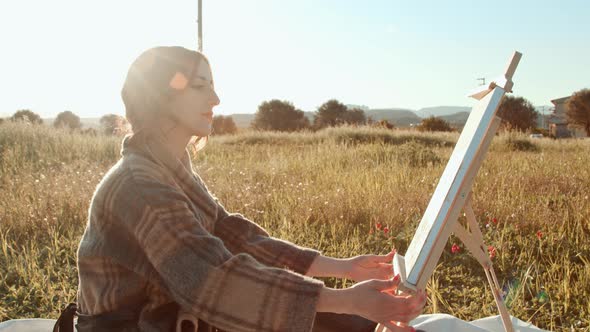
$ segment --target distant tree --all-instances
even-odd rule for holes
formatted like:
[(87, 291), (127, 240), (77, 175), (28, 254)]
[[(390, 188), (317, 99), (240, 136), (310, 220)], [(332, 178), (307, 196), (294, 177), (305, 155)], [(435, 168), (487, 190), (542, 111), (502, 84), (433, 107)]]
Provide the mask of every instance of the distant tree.
[(218, 115), (213, 117), (213, 135), (233, 134), (237, 132), (237, 127), (231, 116)]
[(225, 119), (225, 116), (221, 115), (218, 115), (213, 117), (212, 125), (213, 129), (212, 131), (212, 135), (223, 135), (224, 133), (224, 129), (223, 127)]
[(566, 115), (569, 123), (574, 126), (583, 128), (588, 136), (590, 136), (590, 89), (583, 89), (574, 93), (569, 99), (566, 104)]
[(14, 113), (10, 119), (12, 121), (26, 121), (32, 124), (41, 124), (44, 122), (43, 121), (39, 115), (27, 109), (22, 109)]
[(442, 131), (444, 132), (453, 131), (453, 129), (448, 122), (441, 118), (433, 116), (430, 116), (430, 117), (423, 119), (419, 125), (418, 124), (417, 129), (420, 131)]
[(294, 107), (292, 103), (275, 99), (263, 102), (259, 106), (252, 124), (253, 128), (261, 130), (290, 131), (300, 130), (309, 127), (309, 120), (305, 117), (304, 112)]
[(121, 135), (127, 133), (129, 125), (125, 117), (119, 115), (113, 114), (108, 114), (101, 117), (99, 121), (102, 131), (106, 135)]
[(346, 110), (342, 116), (343, 120), (344, 123), (354, 125), (363, 125), (367, 123), (367, 119), (365, 113), (362, 109), (358, 108), (354, 108), (352, 109)]
[(315, 115), (314, 120), (314, 127), (321, 128), (340, 125), (344, 123), (344, 118), (347, 111), (347, 107), (335, 99), (331, 99), (326, 102), (319, 107)]
[(80, 118), (72, 112), (70, 111), (65, 111), (60, 113), (59, 113), (54, 121), (53, 126), (57, 128), (61, 128), (66, 127), (72, 129), (80, 129), (81, 125)]
[(226, 116), (223, 123), (224, 133), (227, 134), (235, 134), (237, 131), (238, 130), (236, 125), (233, 119), (234, 118), (230, 116)]
[(502, 120), (502, 125), (504, 129), (510, 130), (525, 131), (534, 128), (536, 125), (536, 121), (538, 113), (530, 102), (522, 97), (516, 97), (508, 95), (502, 99), (497, 114)]

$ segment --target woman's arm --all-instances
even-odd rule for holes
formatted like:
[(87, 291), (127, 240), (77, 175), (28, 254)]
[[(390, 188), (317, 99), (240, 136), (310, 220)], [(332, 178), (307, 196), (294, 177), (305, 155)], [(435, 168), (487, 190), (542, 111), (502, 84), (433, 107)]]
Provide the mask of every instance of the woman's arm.
[(306, 273), (306, 275), (314, 277), (329, 277), (344, 278), (348, 278), (349, 276), (350, 263), (348, 259), (335, 258), (319, 255), (315, 259)]
[(300, 274), (306, 274), (311, 264), (321, 254), (317, 251), (309, 248), (298, 246), (288, 241), (271, 237), (263, 228), (239, 214), (228, 214), (223, 207), (219, 204), (218, 215), (213, 234), (223, 240), (225, 245), (233, 254), (246, 253), (250, 255), (260, 262), (268, 266), (283, 268), (288, 268)]
[(386, 280), (393, 276), (392, 260), (395, 253), (395, 249), (386, 255), (363, 255), (345, 259), (328, 257), (321, 255), (315, 258), (305, 275), (317, 277), (331, 277), (352, 279), (358, 282), (373, 279)]
[(234, 254), (241, 253), (249, 254), (265, 265), (291, 269), (296, 272), (309, 276), (346, 278), (358, 281), (373, 279), (390, 279), (393, 275), (391, 262), (395, 253), (394, 249), (388, 255), (365, 255), (342, 259), (323, 256), (317, 251), (309, 248), (301, 247), (287, 241), (271, 237), (263, 228), (239, 214), (229, 214), (219, 203), (218, 216), (215, 226), (214, 235), (222, 239), (227, 248)]

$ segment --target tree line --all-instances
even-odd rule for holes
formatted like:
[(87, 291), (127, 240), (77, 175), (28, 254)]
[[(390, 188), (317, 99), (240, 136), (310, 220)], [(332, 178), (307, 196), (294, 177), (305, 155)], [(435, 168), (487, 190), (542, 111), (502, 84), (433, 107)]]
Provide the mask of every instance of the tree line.
[[(283, 131), (318, 130), (324, 128), (345, 125), (370, 125), (393, 129), (395, 125), (385, 120), (376, 122), (366, 115), (362, 109), (354, 107), (350, 108), (335, 99), (331, 99), (319, 106), (310, 120), (303, 111), (294, 106), (292, 102), (274, 99), (260, 103), (251, 124), (252, 129), (267, 131)], [(506, 95), (501, 102), (497, 115), (502, 119), (502, 128), (506, 130), (525, 131), (535, 130), (538, 114), (531, 102), (522, 97)], [(583, 128), (590, 137), (590, 89), (583, 89), (574, 93), (568, 101), (566, 107), (566, 115), (570, 125)], [(101, 133), (108, 135), (121, 135), (130, 132), (129, 125), (124, 117), (114, 114), (107, 114), (100, 118)], [(237, 131), (237, 127), (231, 116), (216, 115), (213, 119), (213, 135), (233, 134)], [(79, 117), (70, 111), (65, 111), (58, 114), (53, 123), (55, 128), (67, 128), (71, 130), (81, 130), (82, 125)], [(421, 131), (456, 131), (447, 121), (439, 117), (432, 116), (423, 120), (416, 128)], [(32, 124), (43, 124), (40, 116), (30, 110), (18, 110), (8, 121), (25, 121)], [(84, 132), (97, 134), (96, 130), (89, 128)], [(0, 119), (0, 123), (5, 120)]]
[[(120, 136), (131, 132), (130, 125), (125, 117), (114, 114), (108, 114), (101, 117), (99, 121), (100, 129), (88, 128), (83, 129), (81, 121), (77, 115), (70, 111), (65, 111), (58, 114), (52, 124), (54, 128), (68, 129), (72, 131), (78, 131), (87, 134), (97, 135), (99, 133), (106, 135), (115, 135)], [(44, 124), (44, 120), (39, 115), (28, 109), (22, 109), (15, 112), (12, 116), (5, 120), (0, 117), (0, 124), (5, 121), (18, 122), (25, 122), (34, 125), (40, 125)], [(232, 118), (228, 116), (218, 115), (213, 118), (213, 132), (216, 134), (232, 134), (237, 132), (237, 128)]]
[[(367, 117), (362, 109), (356, 108), (349, 109), (342, 103), (334, 99), (328, 101), (321, 105), (314, 114), (312, 122), (305, 116), (304, 112), (296, 108), (291, 102), (274, 99), (262, 103), (258, 108), (252, 125), (254, 129), (263, 130), (286, 131), (296, 131), (306, 129), (313, 130), (342, 125), (376, 125), (392, 129), (395, 125), (383, 120), (376, 123), (369, 117)], [(505, 95), (501, 102), (497, 114), (502, 119), (501, 128), (508, 131), (519, 131), (523, 132), (536, 130), (538, 114), (531, 102), (520, 96)], [(571, 96), (566, 105), (566, 114), (568, 121), (571, 126), (584, 128), (588, 136), (590, 136), (590, 89), (582, 89)], [(458, 129), (451, 127), (449, 122), (439, 117), (432, 116), (421, 120), (423, 121), (415, 128), (420, 131), (454, 131)]]
[(306, 117), (304, 112), (296, 107), (290, 102), (274, 99), (269, 101), (265, 101), (259, 105), (254, 120), (251, 125), (254, 129), (261, 130), (284, 131), (296, 131), (308, 129), (317, 129), (348, 124), (349, 125), (363, 125), (367, 123), (367, 118), (363, 110), (358, 108), (354, 108), (350, 109), (339, 101), (334, 99), (329, 100), (320, 106), (315, 113), (312, 122)]

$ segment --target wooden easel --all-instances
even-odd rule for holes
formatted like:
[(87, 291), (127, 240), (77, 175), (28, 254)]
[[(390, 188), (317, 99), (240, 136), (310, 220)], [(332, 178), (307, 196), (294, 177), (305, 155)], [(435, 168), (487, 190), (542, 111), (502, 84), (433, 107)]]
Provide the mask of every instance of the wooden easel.
[[(487, 86), (483, 86), (468, 95), (480, 101), (474, 108), (459, 139), (415, 234), (405, 256), (397, 254), (393, 258), (394, 272), (402, 276), (398, 292), (412, 292), (418, 289), (424, 289), (436, 266), (451, 232), (461, 239), (465, 246), (483, 267), (499, 311), (506, 332), (514, 332), (510, 316), (502, 298), (501, 290), (485, 245), (471, 205), (471, 190), (472, 184), (501, 121), (495, 114), (505, 93), (512, 92), (512, 78), (522, 55), (515, 51), (509, 62), (504, 75), (494, 81)], [(464, 210), (469, 230), (458, 222), (459, 213)]]
[[(456, 221), (453, 231), (456, 236), (463, 242), (465, 246), (482, 266), (484, 270), (503, 323), (504, 327), (507, 332), (512, 332), (514, 331), (508, 311), (502, 296), (502, 290), (497, 279), (487, 248), (484, 242), (482, 233), (477, 223), (475, 214), (471, 205), (471, 191), (467, 197), (463, 208), (467, 221), (468, 230)], [(481, 88), (470, 95), (470, 97), (480, 100), (497, 87), (502, 89), (507, 93), (512, 91), (513, 84), (512, 79), (522, 54), (516, 51), (510, 60), (505, 73), (503, 77), (495, 80), (485, 89)], [(495, 115), (487, 133), (470, 170), (469, 177), (474, 178), (478, 171), (491, 142), (497, 131), (502, 120)]]

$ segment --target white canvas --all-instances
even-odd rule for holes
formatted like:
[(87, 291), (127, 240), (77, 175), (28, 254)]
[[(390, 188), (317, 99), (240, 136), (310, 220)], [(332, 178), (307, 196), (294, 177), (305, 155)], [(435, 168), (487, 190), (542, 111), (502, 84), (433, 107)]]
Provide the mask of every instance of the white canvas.
[(494, 135), (489, 129), (500, 102), (504, 94), (504, 90), (496, 86), (492, 91), (483, 97), (473, 108), (466, 124), (455, 147), (420, 223), (404, 257), (397, 257), (397, 266), (403, 265), (405, 271), (402, 275), (404, 285), (408, 288), (424, 288), (433, 271), (462, 208), (465, 200), (470, 191), (474, 176), (477, 170), (472, 167), (480, 167), (474, 163), (479, 155), (485, 153), (481, 148), (487, 134)]

